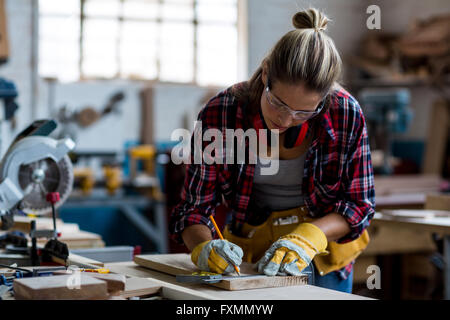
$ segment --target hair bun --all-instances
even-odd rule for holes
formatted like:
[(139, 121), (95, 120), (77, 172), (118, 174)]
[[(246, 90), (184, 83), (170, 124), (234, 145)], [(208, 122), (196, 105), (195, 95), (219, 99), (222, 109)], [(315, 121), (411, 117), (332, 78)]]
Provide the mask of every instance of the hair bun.
[(306, 10), (298, 12), (293, 16), (292, 21), (293, 24), (296, 29), (314, 29), (315, 31), (319, 31), (326, 30), (327, 23), (330, 21), (323, 13), (313, 8), (311, 8)]

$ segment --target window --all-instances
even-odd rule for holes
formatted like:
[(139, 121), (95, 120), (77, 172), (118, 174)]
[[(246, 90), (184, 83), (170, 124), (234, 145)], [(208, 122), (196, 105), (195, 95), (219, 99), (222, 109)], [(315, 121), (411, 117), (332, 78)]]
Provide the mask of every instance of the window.
[(101, 78), (119, 78), (146, 79), (173, 82), (196, 83), (202, 85), (218, 85), (231, 84), (237, 80), (237, 0), (51, 0), (39, 0), (39, 72), (42, 77), (53, 77), (63, 81), (75, 81), (80, 79)]

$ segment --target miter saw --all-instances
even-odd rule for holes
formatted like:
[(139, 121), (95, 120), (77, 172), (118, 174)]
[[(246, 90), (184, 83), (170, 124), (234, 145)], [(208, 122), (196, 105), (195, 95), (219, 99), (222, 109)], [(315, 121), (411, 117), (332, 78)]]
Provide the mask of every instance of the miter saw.
[(56, 128), (56, 122), (52, 120), (37, 120), (19, 134), (6, 152), (0, 164), (0, 205), (1, 229), (6, 230), (12, 227), (14, 223), (14, 214), (25, 213), (37, 215), (42, 215), (53, 212), (54, 230), (35, 230), (33, 222), (31, 228), (32, 247), (29, 253), (34, 264), (38, 262), (36, 243), (36, 237), (46, 237), (51, 239), (43, 250), (59, 252), (60, 258), (65, 259), (68, 254), (67, 246), (57, 240), (55, 209), (61, 205), (69, 196), (73, 186), (73, 173), (72, 164), (67, 154), (75, 148), (75, 143), (69, 138), (56, 140), (47, 136)]

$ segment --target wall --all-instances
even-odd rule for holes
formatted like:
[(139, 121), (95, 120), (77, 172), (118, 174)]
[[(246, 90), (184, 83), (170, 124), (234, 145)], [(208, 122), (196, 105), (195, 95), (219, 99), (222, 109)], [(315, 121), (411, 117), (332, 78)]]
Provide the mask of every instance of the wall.
[[(252, 74), (264, 56), (282, 35), (292, 29), (291, 22), (292, 15), (298, 10), (312, 5), (324, 10), (333, 21), (329, 25), (327, 31), (334, 40), (344, 59), (356, 51), (360, 39), (367, 31), (365, 24), (366, 18), (365, 11), (368, 5), (377, 4), (381, 6), (383, 31), (403, 31), (413, 16), (427, 17), (432, 14), (450, 10), (448, 0), (409, 0), (407, 6), (403, 0), (380, 0), (376, 1), (346, 0), (332, 1), (318, 0), (314, 1), (292, 0), (247, 0), (248, 75)], [(139, 134), (139, 100), (135, 95), (145, 85), (139, 82), (99, 81), (56, 85), (55, 105), (67, 104), (77, 108), (90, 104), (100, 107), (115, 90), (123, 89), (127, 97), (121, 116), (112, 115), (94, 126), (80, 133), (79, 148), (88, 149), (116, 149), (121, 147), (126, 140), (135, 139)], [(49, 116), (48, 84), (40, 81), (37, 92), (33, 92), (33, 66), (32, 62), (33, 34), (32, 18), (33, 14), (33, 0), (6, 0), (11, 52), (11, 58), (9, 63), (0, 67), (0, 75), (14, 81), (19, 88), (20, 94), (18, 101), (20, 106), (17, 116), (17, 130), (11, 131), (5, 125), (1, 134), (3, 141), (2, 151), (14, 134), (32, 121), (33, 111), (37, 118)], [(206, 89), (180, 85), (159, 84), (155, 94), (156, 139), (168, 140), (173, 129), (181, 126), (183, 116), (186, 108), (196, 108)], [(412, 106), (416, 114), (415, 120), (408, 134), (402, 138), (411, 139), (424, 139), (428, 126), (428, 108), (435, 96), (428, 89), (420, 88), (413, 91)], [(36, 108), (31, 110), (33, 103)]]
[[(382, 30), (386, 32), (398, 33), (404, 32), (413, 21), (417, 18), (422, 19), (426, 19), (434, 15), (450, 13), (450, 1), (446, 0), (429, 0), (425, 1), (417, 0), (409, 0), (405, 6), (405, 1), (397, 0), (381, 0), (374, 2), (380, 6), (382, 14), (381, 20), (382, 26)], [(416, 87), (410, 89), (411, 95), (411, 107), (414, 113), (414, 118), (409, 131), (405, 134), (397, 137), (396, 140), (421, 140), (426, 139), (429, 125), (430, 108), (434, 100), (440, 96), (433, 90), (426, 87)]]
[[(17, 124), (16, 129), (12, 131), (9, 123), (3, 123), (0, 134), (2, 143), (0, 147), (0, 152), (2, 155), (14, 135), (31, 121), (31, 113), (30, 107), (32, 103), (32, 78), (33, 73), (32, 62), (32, 4), (31, 0), (6, 0), (5, 4), (7, 15), (7, 27), (9, 39), (10, 52), (10, 56), (9, 60), (6, 64), (0, 65), (0, 76), (14, 82), (18, 88), (19, 94), (17, 101), (19, 108), (16, 114)], [(1, 112), (3, 119), (3, 106)], [(1, 106), (4, 103), (0, 102)]]
[(365, 20), (366, 2), (359, 0), (331, 1), (321, 0), (312, 1), (295, 0), (248, 0), (248, 41), (249, 74), (251, 74), (256, 70), (264, 56), (268, 53), (277, 40), (287, 32), (294, 29), (291, 22), (293, 14), (298, 11), (312, 6), (324, 11), (331, 20), (327, 27), (327, 32), (334, 41), (342, 57), (346, 58), (348, 54), (353, 53), (357, 47), (357, 43), (366, 29)]

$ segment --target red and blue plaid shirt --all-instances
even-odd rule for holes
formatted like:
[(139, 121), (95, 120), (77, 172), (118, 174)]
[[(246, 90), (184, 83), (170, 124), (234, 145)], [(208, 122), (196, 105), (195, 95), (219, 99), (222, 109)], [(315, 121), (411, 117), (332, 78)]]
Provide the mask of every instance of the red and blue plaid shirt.
[[(319, 115), (317, 132), (312, 141), (305, 158), (302, 191), (311, 217), (320, 217), (333, 212), (342, 214), (352, 230), (336, 242), (343, 243), (357, 239), (368, 226), (374, 214), (375, 199), (374, 182), (367, 131), (363, 114), (358, 102), (345, 89), (336, 89), (330, 95), (330, 104), (326, 112)], [(216, 232), (208, 216), (215, 213), (216, 207), (224, 202), (230, 210), (231, 218), (236, 227), (246, 222), (250, 214), (247, 210), (251, 196), (255, 165), (247, 163), (239, 164), (194, 164), (191, 153), (192, 164), (187, 164), (185, 180), (180, 202), (173, 210), (170, 221), (169, 228), (173, 239), (182, 243), (181, 234), (186, 227), (196, 224), (203, 224), (209, 227), (215, 238)], [(225, 129), (246, 129), (245, 106), (235, 98), (231, 87), (214, 96), (199, 113), (198, 120), (202, 122), (203, 133), (206, 129), (214, 128), (221, 130), (225, 138)], [(264, 120), (258, 112), (253, 120), (253, 127), (257, 130), (265, 128)], [(337, 271), (342, 279), (346, 279), (352, 270), (353, 262)], [(191, 148), (194, 145), (193, 135)], [(209, 142), (202, 142), (206, 146)]]

